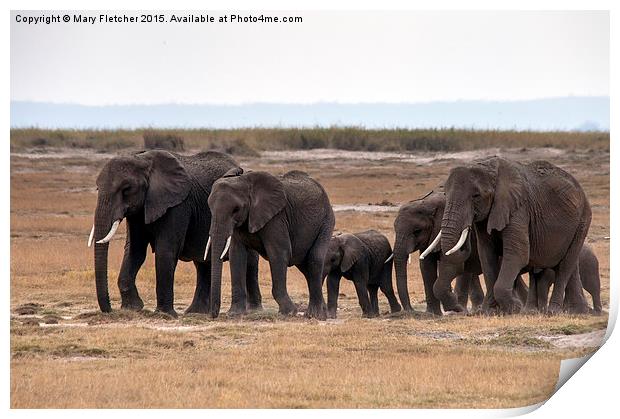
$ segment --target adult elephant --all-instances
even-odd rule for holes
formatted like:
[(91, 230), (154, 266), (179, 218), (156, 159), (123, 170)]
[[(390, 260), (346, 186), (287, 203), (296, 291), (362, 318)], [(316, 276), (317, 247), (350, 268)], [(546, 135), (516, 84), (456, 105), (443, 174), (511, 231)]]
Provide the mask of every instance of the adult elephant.
[(486, 283), (485, 308), (492, 309), (499, 308), (502, 312), (511, 313), (517, 311), (520, 306), (512, 294), (514, 278), (524, 270), (552, 268), (556, 272), (555, 284), (548, 311), (555, 314), (561, 311), (567, 285), (576, 290), (568, 309), (573, 312), (587, 312), (587, 305), (581, 291), (578, 268), (578, 257), (591, 222), (591, 209), (585, 194), (578, 182), (570, 174), (546, 161), (535, 161), (527, 165), (497, 157), (492, 157), (470, 165), (453, 168), (445, 184), (446, 204), (440, 230), (442, 251), (447, 255), (458, 254), (466, 243), (472, 226), (475, 230), (478, 250)]
[[(420, 250), (420, 269), (424, 285), (427, 305), (426, 312), (442, 315), (441, 303), (445, 311), (467, 312), (467, 301), (471, 299), (473, 313), (478, 311), (483, 301), (484, 293), (480, 284), (479, 276), (482, 272), (477, 250), (475, 234), (471, 235), (459, 255), (445, 256), (440, 251), (440, 239), (439, 232), (445, 206), (445, 192), (441, 191), (433, 191), (421, 198), (407, 203), (401, 206), (394, 223), (395, 238), (394, 257), (398, 291), (401, 303), (408, 310), (412, 310), (410, 303), (407, 285), (407, 261), (413, 252)], [(522, 279), (517, 277), (514, 291), (518, 299), (525, 305), (528, 290)], [(451, 283), (456, 277), (455, 296), (452, 290)]]
[(377, 295), (379, 288), (388, 300), (392, 314), (401, 311), (401, 307), (394, 294), (392, 283), (392, 261), (390, 257), (392, 250), (388, 239), (382, 234), (375, 230), (368, 230), (364, 232), (339, 234), (331, 239), (325, 258), (322, 278), (327, 278), (328, 296), (328, 317), (336, 318), (340, 279), (344, 277), (354, 283), (360, 306), (365, 317), (374, 317), (379, 315), (378, 299)]
[[(602, 313), (602, 307), (600, 293), (600, 285), (599, 262), (591, 247), (584, 243), (579, 256), (579, 276), (584, 290), (588, 292), (592, 298), (593, 306), (592, 313), (598, 315)], [(527, 312), (546, 311), (550, 286), (555, 282), (555, 272), (551, 269), (547, 269), (537, 272), (530, 272), (530, 291), (526, 308)], [(567, 306), (571, 299), (571, 289), (567, 289), (564, 302)]]
[[(96, 179), (98, 194), (93, 226), (88, 243), (89, 247), (95, 241), (94, 251), (97, 298), (101, 311), (110, 312), (111, 306), (108, 291), (107, 267), (108, 245), (123, 218), (127, 220), (127, 232), (124, 255), (118, 278), (122, 309), (142, 310), (144, 304), (135, 285), (136, 274), (146, 258), (146, 251), (149, 244), (155, 254), (156, 276), (157, 310), (176, 316), (173, 304), (173, 284), (175, 268), (178, 260), (194, 262), (197, 274), (197, 284), (193, 300), (186, 312), (207, 313), (209, 308), (210, 278), (210, 264), (204, 261), (205, 240), (211, 221), (211, 216), (206, 204), (213, 183), (231, 169), (240, 167), (229, 155), (211, 151), (189, 156), (176, 155), (168, 152), (155, 150), (137, 153), (131, 156), (116, 157), (107, 162)], [(250, 304), (257, 309), (261, 307), (261, 298), (257, 280), (258, 270), (258, 255), (253, 253), (247, 260), (247, 285), (251, 295)]]
[(321, 185), (303, 172), (291, 171), (278, 178), (266, 172), (251, 172), (245, 173), (241, 170), (233, 170), (229, 175), (215, 182), (208, 201), (212, 216), (207, 248), (212, 247), (211, 316), (218, 317), (220, 307), (222, 258), (229, 252), (233, 290), (231, 312), (242, 313), (246, 310), (245, 268), (248, 251), (253, 249), (269, 261), (272, 280), (272, 293), (279, 306), (280, 313), (295, 315), (298, 307), (291, 301), (286, 288), (287, 267), (295, 265), (306, 278), (309, 291), (309, 301), (306, 316), (326, 319), (325, 303), (322, 292), (322, 275), (324, 259), (335, 222), (334, 214), (327, 195)]

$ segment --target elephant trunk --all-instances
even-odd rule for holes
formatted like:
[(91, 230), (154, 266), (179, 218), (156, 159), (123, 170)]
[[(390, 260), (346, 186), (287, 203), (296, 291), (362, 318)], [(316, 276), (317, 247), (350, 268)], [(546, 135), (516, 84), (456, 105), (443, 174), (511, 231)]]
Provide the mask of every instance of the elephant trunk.
[[(97, 299), (101, 312), (111, 312), (111, 307), (108, 289), (108, 274), (107, 270), (109, 242), (99, 243), (95, 242), (94, 248), (95, 276)], [(110, 212), (108, 208), (109, 204), (105, 198), (100, 198), (95, 213), (94, 235), (95, 240), (104, 238), (111, 228), (113, 223), (110, 217)]]
[(451, 254), (460, 248), (465, 242), (467, 238), (465, 231), (470, 228), (472, 221), (469, 210), (467, 212), (467, 206), (460, 203), (456, 203), (451, 200), (447, 200), (441, 225), (441, 245), (442, 253), (447, 254)]
[(210, 313), (213, 318), (218, 317), (220, 311), (221, 301), (221, 283), (223, 260), (222, 260), (228, 250), (229, 250), (231, 233), (226, 232), (226, 230), (221, 228), (213, 229), (212, 227), (210, 236), (211, 240), (211, 280), (210, 303)]
[(397, 290), (401, 304), (406, 311), (412, 311), (408, 290), (407, 281), (407, 264), (408, 254), (403, 243), (403, 239), (397, 236), (395, 243), (393, 255), (394, 255), (394, 266), (396, 273)]

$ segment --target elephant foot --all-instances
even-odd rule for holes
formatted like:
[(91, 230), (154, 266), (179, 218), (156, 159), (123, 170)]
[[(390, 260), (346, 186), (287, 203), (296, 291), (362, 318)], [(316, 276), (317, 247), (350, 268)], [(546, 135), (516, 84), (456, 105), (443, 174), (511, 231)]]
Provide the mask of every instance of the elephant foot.
[(589, 314), (590, 312), (590, 308), (586, 305), (581, 304), (579, 305), (568, 305), (567, 310), (568, 314)]
[(533, 305), (529, 305), (525, 304), (527, 305), (522, 309), (522, 313), (524, 314), (531, 315), (535, 315), (539, 313), (539, 308)]
[(324, 302), (323, 304), (319, 303), (310, 303), (305, 313), (305, 317), (310, 318), (315, 318), (319, 320), (327, 320), (327, 312)]
[(426, 312), (427, 313), (439, 316), (441, 316), (444, 314), (443, 313), (439, 305), (427, 305)]
[(397, 313), (403, 310), (399, 304), (396, 305), (390, 307), (390, 312), (393, 313)]
[(547, 310), (547, 314), (550, 315), (556, 315), (561, 313), (562, 311), (562, 306), (559, 304), (551, 302), (548, 306)]
[(184, 314), (208, 314), (210, 309), (210, 305), (208, 300), (206, 303), (199, 302), (195, 302), (195, 301), (185, 310)]
[(248, 303), (246, 307), (247, 312), (254, 312), (263, 311), (263, 308), (261, 303)]
[(246, 307), (244, 303), (243, 305), (237, 304), (233, 304), (235, 305), (231, 305), (230, 309), (227, 312), (227, 316), (232, 317), (240, 316), (246, 314)]
[(279, 305), (279, 313), (283, 315), (289, 315), (294, 316), (296, 315), (298, 311), (298, 307), (289, 299), (288, 301), (284, 303)]
[(174, 318), (178, 318), (178, 315), (176, 311), (172, 307), (168, 308), (162, 308), (158, 307), (155, 309), (155, 313), (161, 313), (166, 314)]
[(337, 317), (337, 310), (335, 309), (328, 309), (327, 312), (327, 318), (332, 319), (336, 319)]
[(363, 313), (362, 317), (367, 318), (375, 318), (379, 317), (379, 313), (377, 312), (365, 312), (367, 313)]
[(121, 309), (127, 310), (138, 311), (142, 310), (144, 306), (144, 304), (140, 297), (136, 295), (132, 296), (129, 296), (122, 299), (121, 305)]
[(468, 314), (467, 310), (462, 310), (464, 311), (448, 311), (444, 312), (444, 315), (447, 316), (465, 316)]

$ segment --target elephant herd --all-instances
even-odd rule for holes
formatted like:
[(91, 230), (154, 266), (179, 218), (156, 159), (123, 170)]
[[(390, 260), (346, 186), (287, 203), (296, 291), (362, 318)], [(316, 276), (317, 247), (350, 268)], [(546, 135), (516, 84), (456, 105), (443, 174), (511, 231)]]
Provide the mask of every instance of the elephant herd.
[[(402, 206), (394, 223), (395, 242), (393, 251), (387, 238), (375, 230), (332, 236), (336, 219), (326, 192), (321, 185), (304, 172), (292, 171), (278, 177), (262, 171), (244, 171), (230, 156), (212, 150), (187, 157), (156, 149), (111, 159), (103, 167), (96, 180), (98, 195), (93, 227), (87, 245), (94, 245), (96, 293), (101, 311), (112, 311), (108, 292), (107, 261), (109, 244), (123, 218), (127, 223), (126, 243), (118, 280), (122, 309), (140, 310), (144, 306), (135, 284), (136, 276), (145, 259), (148, 245), (155, 254), (157, 310), (174, 316), (174, 274), (178, 260), (194, 262), (196, 270), (196, 289), (187, 313), (206, 313), (216, 318), (220, 313), (222, 265), (229, 260), (232, 290), (230, 315), (262, 309), (262, 299), (258, 283), (258, 255), (269, 261), (273, 296), (282, 314), (296, 315), (298, 308), (287, 293), (287, 268), (295, 265), (307, 280), (309, 299), (306, 316), (321, 319), (336, 317), (340, 278), (353, 281), (364, 317), (379, 316), (378, 289), (387, 297), (391, 311), (412, 310), (407, 285), (407, 262), (413, 252), (420, 251), (420, 265), (428, 312), (441, 315), (442, 311), (466, 313), (469, 299), (472, 311), (486, 313), (548, 312), (601, 313), (598, 259), (584, 242), (591, 220), (591, 210), (583, 189), (570, 174), (544, 160), (526, 164), (495, 157), (451, 169), (443, 188)], [(589, 309), (582, 290), (590, 292), (595, 309)], [(391, 284), (394, 264), (399, 304)], [(327, 279), (327, 305), (321, 288)], [(479, 274), (484, 276), (486, 294), (479, 281)], [(529, 274), (529, 288), (520, 276)]]

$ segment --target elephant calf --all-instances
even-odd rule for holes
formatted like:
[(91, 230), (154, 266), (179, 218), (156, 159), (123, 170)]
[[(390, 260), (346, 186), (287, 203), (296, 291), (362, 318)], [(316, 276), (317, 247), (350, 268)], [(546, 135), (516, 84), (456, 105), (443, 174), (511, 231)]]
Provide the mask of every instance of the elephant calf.
[[(591, 247), (584, 243), (579, 256), (579, 275), (583, 288), (591, 295), (593, 303), (593, 313), (598, 315), (602, 313), (602, 307), (600, 295), (600, 285), (599, 264), (598, 260)], [(530, 275), (530, 292), (528, 296), (528, 303), (525, 308), (531, 312), (537, 310), (545, 313), (547, 308), (549, 291), (550, 287), (555, 281), (555, 271), (552, 269), (546, 269), (538, 273)], [(571, 301), (570, 288), (567, 288), (564, 304), (568, 304)]]
[(323, 271), (323, 280), (327, 276), (328, 288), (328, 317), (336, 318), (337, 304), (340, 280), (343, 276), (354, 283), (361, 308), (364, 316), (370, 317), (379, 316), (379, 311), (377, 294), (379, 287), (389, 301), (391, 312), (397, 312), (402, 309), (395, 296), (392, 284), (392, 262), (391, 257), (392, 251), (388, 238), (373, 229), (363, 232), (337, 235), (331, 239), (325, 259)]

